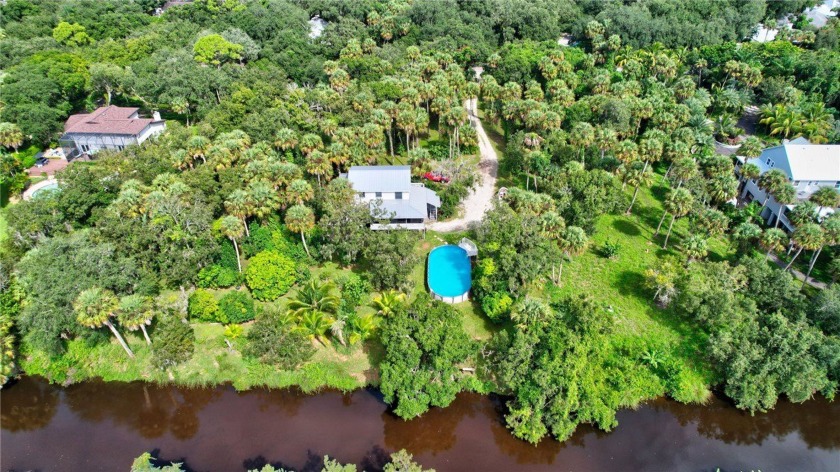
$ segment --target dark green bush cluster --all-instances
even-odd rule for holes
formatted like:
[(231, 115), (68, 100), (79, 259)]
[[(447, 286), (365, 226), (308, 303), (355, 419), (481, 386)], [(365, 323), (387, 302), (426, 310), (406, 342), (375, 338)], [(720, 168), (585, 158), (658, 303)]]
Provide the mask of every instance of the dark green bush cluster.
[(311, 358), (315, 350), (304, 334), (292, 330), (290, 326), (282, 322), (276, 314), (270, 313), (263, 313), (257, 319), (246, 336), (246, 344), (243, 352), (245, 356), (254, 358), (263, 363), (271, 364), (283, 369), (292, 369)]
[(163, 317), (156, 327), (155, 332), (155, 338), (152, 348), (152, 364), (158, 369), (167, 369), (190, 359), (194, 353), (195, 345), (195, 334), (193, 329), (186, 320), (176, 315), (168, 315)]
[(255, 312), (254, 301), (250, 294), (246, 291), (230, 291), (222, 297), (219, 303), (219, 310), (227, 323), (241, 323), (253, 320), (255, 317)]
[(204, 288), (226, 288), (241, 284), (243, 279), (242, 274), (236, 269), (232, 269), (218, 264), (213, 264), (200, 270), (198, 274), (197, 286)]

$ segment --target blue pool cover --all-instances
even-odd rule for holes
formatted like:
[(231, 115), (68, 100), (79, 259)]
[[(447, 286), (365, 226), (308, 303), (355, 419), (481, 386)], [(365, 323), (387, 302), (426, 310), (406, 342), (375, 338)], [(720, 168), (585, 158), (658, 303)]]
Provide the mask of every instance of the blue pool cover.
[(440, 296), (447, 297), (456, 297), (466, 294), (471, 288), (471, 267), (469, 258), (466, 251), (460, 247), (453, 245), (443, 245), (432, 250), (429, 256), (427, 281), (431, 291)]

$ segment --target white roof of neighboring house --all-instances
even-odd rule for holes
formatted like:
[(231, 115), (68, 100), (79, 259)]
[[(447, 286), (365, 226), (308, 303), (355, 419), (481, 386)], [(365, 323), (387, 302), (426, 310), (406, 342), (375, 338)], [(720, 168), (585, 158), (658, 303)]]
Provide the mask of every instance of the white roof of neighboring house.
[[(840, 181), (840, 145), (823, 145), (811, 144), (806, 138), (798, 138), (780, 145), (764, 150), (759, 158), (753, 162), (758, 165), (763, 173), (773, 168), (779, 169), (786, 173), (793, 181)], [(767, 164), (768, 157), (773, 163), (773, 167)]]
[(411, 177), (410, 166), (351, 166), (347, 174), (347, 178), (356, 192), (364, 192), (368, 193), (375, 192), (407, 192), (411, 191)]

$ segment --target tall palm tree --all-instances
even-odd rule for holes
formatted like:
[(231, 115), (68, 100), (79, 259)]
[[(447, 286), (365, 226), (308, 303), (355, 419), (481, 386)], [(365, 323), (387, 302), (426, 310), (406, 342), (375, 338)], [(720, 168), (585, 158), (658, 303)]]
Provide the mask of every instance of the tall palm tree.
[(151, 298), (136, 294), (120, 297), (117, 316), (120, 325), (124, 327), (130, 331), (141, 330), (148, 345), (152, 343), (145, 326), (150, 325), (155, 315)]
[(818, 214), (822, 213), (823, 207), (834, 208), (840, 206), (840, 193), (832, 187), (821, 187), (810, 196), (809, 200), (819, 206)]
[(296, 179), (290, 183), (286, 190), (286, 199), (289, 203), (296, 204), (303, 204), (313, 198), (314, 194), (312, 187), (305, 179)]
[(275, 133), (274, 146), (284, 151), (291, 149), (297, 146), (298, 140), (297, 133), (289, 128), (279, 128)]
[(96, 329), (102, 326), (107, 326), (119, 342), (130, 358), (134, 358), (134, 354), (124, 339), (110, 320), (115, 314), (118, 308), (119, 304), (117, 297), (110, 291), (97, 287), (93, 287), (79, 293), (73, 304), (73, 308), (76, 315), (77, 322), (86, 327)]
[(764, 191), (766, 195), (759, 213), (763, 212), (769, 199), (773, 192), (781, 188), (784, 184), (788, 182), (788, 177), (784, 172), (778, 169), (771, 169), (760, 176), (758, 180), (758, 187)]
[(200, 135), (191, 136), (187, 141), (186, 148), (188, 155), (194, 159), (201, 159), (203, 163), (206, 163), (207, 154), (211, 144), (209, 139)]
[(251, 214), (252, 204), (246, 191), (241, 189), (237, 189), (232, 192), (224, 202), (225, 209), (228, 213), (241, 219), (247, 236), (250, 236), (249, 230), (247, 222), (247, 217)]
[(582, 228), (575, 226), (568, 226), (565, 231), (562, 239), (560, 242), (560, 247), (563, 252), (565, 257), (560, 259), (560, 266), (557, 281), (561, 281), (564, 258), (581, 254), (586, 248), (589, 243), (589, 239), (586, 233)]
[(684, 183), (698, 174), (697, 162), (692, 157), (683, 157), (675, 160), (672, 164), (670, 174), (677, 182), (677, 188), (680, 188)]
[(600, 127), (595, 130), (594, 142), (600, 151), (600, 156), (602, 160), (605, 155), (606, 151), (611, 151), (618, 145), (618, 135), (616, 131), (608, 127)]
[(791, 236), (791, 241), (798, 249), (794, 256), (785, 268), (785, 271), (789, 269), (803, 250), (816, 250), (823, 245), (824, 239), (823, 229), (817, 223), (807, 223), (797, 227)]
[(405, 303), (407, 297), (405, 294), (395, 290), (388, 290), (375, 297), (371, 302), (371, 306), (377, 310), (377, 314), (386, 318), (391, 317), (401, 305)]
[(750, 180), (754, 180), (760, 177), (761, 173), (759, 167), (755, 164), (747, 162), (740, 167), (740, 174), (739, 185), (744, 185), (739, 195), (739, 204), (746, 194), (747, 190), (747, 184)]
[(771, 252), (776, 251), (780, 251), (784, 249), (788, 242), (788, 236), (782, 229), (776, 228), (767, 228), (762, 234), (759, 239), (759, 242), (762, 248), (766, 249), (766, 255), (765, 259), (769, 259)]
[(694, 204), (694, 199), (691, 193), (687, 190), (683, 188), (679, 188), (671, 191), (665, 201), (665, 206), (663, 215), (658, 225), (654, 236), (658, 235), (665, 217), (667, 214), (671, 214), (672, 218), (669, 225), (667, 234), (663, 245), (663, 249), (667, 249), (667, 245), (675, 219), (687, 215)]
[(309, 133), (302, 136), (298, 142), (298, 146), (303, 154), (308, 155), (315, 150), (319, 150), (323, 148), (323, 142), (320, 136), (312, 133)]
[(302, 204), (296, 204), (287, 210), (285, 218), (285, 222), (289, 230), (301, 235), (302, 241), (307, 254), (311, 256), (309, 252), (305, 237), (305, 234), (312, 230), (315, 224), (314, 215), (313, 211), (308, 207)]
[(584, 122), (578, 122), (573, 127), (570, 133), (570, 141), (572, 145), (579, 148), (579, 157), (582, 163), (585, 165), (585, 158), (584, 153), (586, 148), (592, 145), (595, 141), (595, 129), (590, 123)]
[(269, 182), (262, 180), (258, 180), (249, 183), (246, 188), (247, 193), (252, 214), (261, 220), (265, 219), (279, 209), (280, 205), (280, 200), (278, 194)]
[(720, 204), (727, 202), (737, 194), (737, 190), (738, 182), (730, 173), (714, 175), (712, 178), (708, 179), (706, 189), (711, 201)]
[(332, 171), (333, 171), (332, 164), (330, 160), (330, 156), (326, 153), (316, 149), (308, 153), (306, 160), (306, 172), (316, 176), (318, 184), (320, 187), (322, 175), (326, 180), (330, 180)]
[[(778, 188), (773, 192), (773, 196), (776, 202), (780, 204), (780, 213), (784, 211), (785, 206), (796, 201), (796, 190), (790, 183), (786, 181)], [(774, 226), (778, 228), (780, 217), (777, 217)]]
[(629, 215), (631, 212), (636, 200), (638, 193), (640, 187), (650, 185), (652, 178), (650, 170), (642, 163), (637, 161), (632, 163), (629, 165), (622, 166), (620, 172), (624, 184), (633, 186), (634, 190), (630, 205), (626, 211), (625, 214)]
[(313, 278), (299, 290), (297, 294), (289, 301), (288, 306), (290, 312), (307, 331), (309, 335), (320, 340), (320, 336), (329, 329), (339, 306), (340, 300), (334, 293), (335, 285), (330, 282), (322, 282)]
[(239, 271), (241, 274), (242, 270), (239, 248), (237, 240), (243, 236), (244, 232), (244, 224), (240, 219), (232, 215), (226, 215), (217, 220), (216, 226), (219, 233), (231, 240), (234, 246), (237, 257), (237, 262)]
[(832, 246), (840, 243), (840, 214), (833, 213), (822, 222), (823, 235), (823, 239), (818, 249), (814, 253), (809, 264), (809, 268), (803, 283), (807, 281), (822, 250), (826, 246)]

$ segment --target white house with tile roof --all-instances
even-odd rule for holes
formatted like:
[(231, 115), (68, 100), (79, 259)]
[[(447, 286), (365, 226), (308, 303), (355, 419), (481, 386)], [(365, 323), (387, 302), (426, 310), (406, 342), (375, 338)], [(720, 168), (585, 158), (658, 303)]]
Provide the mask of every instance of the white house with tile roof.
[[(796, 190), (796, 201), (806, 201), (819, 187), (831, 187), (840, 191), (840, 145), (831, 145), (813, 144), (803, 137), (789, 141), (785, 140), (781, 145), (765, 149), (758, 158), (748, 160), (758, 166), (762, 174), (772, 169), (778, 169), (785, 173)], [(789, 231), (793, 230), (793, 226), (784, 214), (797, 204), (781, 205), (771, 196), (761, 216), (770, 224), (775, 224), (776, 218)], [(757, 180), (749, 180), (744, 187), (743, 192), (747, 202), (754, 201), (763, 202), (767, 195), (757, 184)], [(821, 216), (834, 212), (836, 209), (824, 208)], [(745, 159), (741, 156), (737, 156), (739, 163), (743, 164)]]

